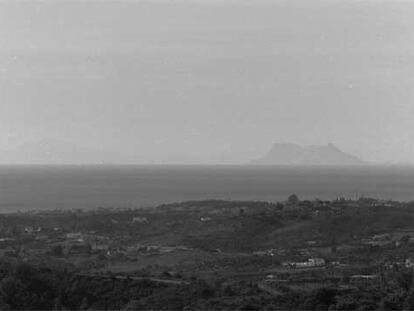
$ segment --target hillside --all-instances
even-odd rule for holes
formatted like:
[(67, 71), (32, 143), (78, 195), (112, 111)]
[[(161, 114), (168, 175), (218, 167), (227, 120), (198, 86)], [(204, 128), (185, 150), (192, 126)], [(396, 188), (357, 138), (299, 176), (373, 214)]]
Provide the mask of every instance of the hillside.
[[(330, 291), (333, 296), (329, 310), (379, 310), (378, 291), (383, 290), (389, 300), (400, 304), (383, 310), (403, 310), (402, 303), (408, 294), (401, 295), (403, 289), (409, 293), (414, 273), (412, 261), (414, 250), (414, 204), (394, 201), (363, 198), (356, 200), (310, 201), (291, 196), (286, 202), (234, 201), (212, 200), (165, 204), (153, 209), (119, 209), (101, 208), (94, 210), (51, 211), (5, 214), (0, 217), (1, 250), (0, 271), (0, 310), (184, 310), (328, 310), (328, 308), (309, 308), (309, 303)], [(384, 288), (377, 286), (378, 271), (387, 271), (382, 275)], [(361, 300), (362, 293), (369, 308), (356, 308)], [(406, 310), (413, 310), (414, 304)]]

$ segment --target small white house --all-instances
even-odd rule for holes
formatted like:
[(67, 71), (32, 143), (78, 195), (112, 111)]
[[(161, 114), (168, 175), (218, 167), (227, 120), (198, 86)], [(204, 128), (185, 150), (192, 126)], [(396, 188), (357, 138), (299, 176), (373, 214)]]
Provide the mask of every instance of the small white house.
[(132, 223), (136, 223), (143, 224), (148, 223), (148, 219), (145, 217), (134, 217), (133, 216)]

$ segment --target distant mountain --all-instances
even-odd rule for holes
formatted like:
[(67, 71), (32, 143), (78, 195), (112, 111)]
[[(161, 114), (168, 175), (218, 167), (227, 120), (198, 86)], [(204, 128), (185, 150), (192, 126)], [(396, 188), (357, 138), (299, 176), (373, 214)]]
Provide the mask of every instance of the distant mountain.
[(0, 150), (0, 164), (83, 164), (108, 162), (111, 158), (111, 154), (107, 152), (99, 152), (99, 151), (79, 146), (71, 142), (59, 140), (42, 140), (40, 141), (23, 143), (13, 148), (6, 150)]
[(333, 144), (323, 145), (302, 146), (288, 143), (277, 143), (272, 146), (270, 151), (263, 157), (257, 160), (251, 162), (251, 164), (262, 165), (356, 165), (365, 163), (357, 157), (342, 151)]
[(41, 140), (43, 141), (31, 142), (27, 142), (10, 149), (0, 151), (0, 163), (15, 164), (65, 164), (75, 162), (80, 159), (80, 154), (84, 153), (78, 146), (70, 142), (55, 140)]

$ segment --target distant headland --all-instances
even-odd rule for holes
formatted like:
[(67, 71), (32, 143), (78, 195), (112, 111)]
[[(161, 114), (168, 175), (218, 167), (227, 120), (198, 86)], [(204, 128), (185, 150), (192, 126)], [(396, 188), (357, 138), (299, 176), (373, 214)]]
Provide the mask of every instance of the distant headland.
[(263, 157), (249, 163), (249, 164), (262, 165), (355, 165), (368, 164), (355, 156), (347, 153), (341, 150), (332, 143), (325, 145), (318, 145), (302, 146), (291, 143), (275, 143), (267, 154)]

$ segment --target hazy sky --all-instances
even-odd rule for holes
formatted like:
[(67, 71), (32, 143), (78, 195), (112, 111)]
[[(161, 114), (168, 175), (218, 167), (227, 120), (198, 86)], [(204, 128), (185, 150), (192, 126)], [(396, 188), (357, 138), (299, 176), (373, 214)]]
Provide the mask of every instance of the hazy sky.
[(347, 151), (371, 161), (406, 162), (414, 160), (414, 1), (310, 1), (202, 0), (172, 1), (29, 0), (0, 0), (0, 149), (12, 149), (23, 143), (55, 140), (75, 143), (80, 149), (104, 151), (111, 155), (105, 159), (114, 162), (133, 161), (141, 163), (174, 162), (240, 162), (259, 157), (275, 142), (290, 142), (302, 144), (324, 144), (332, 142)]

